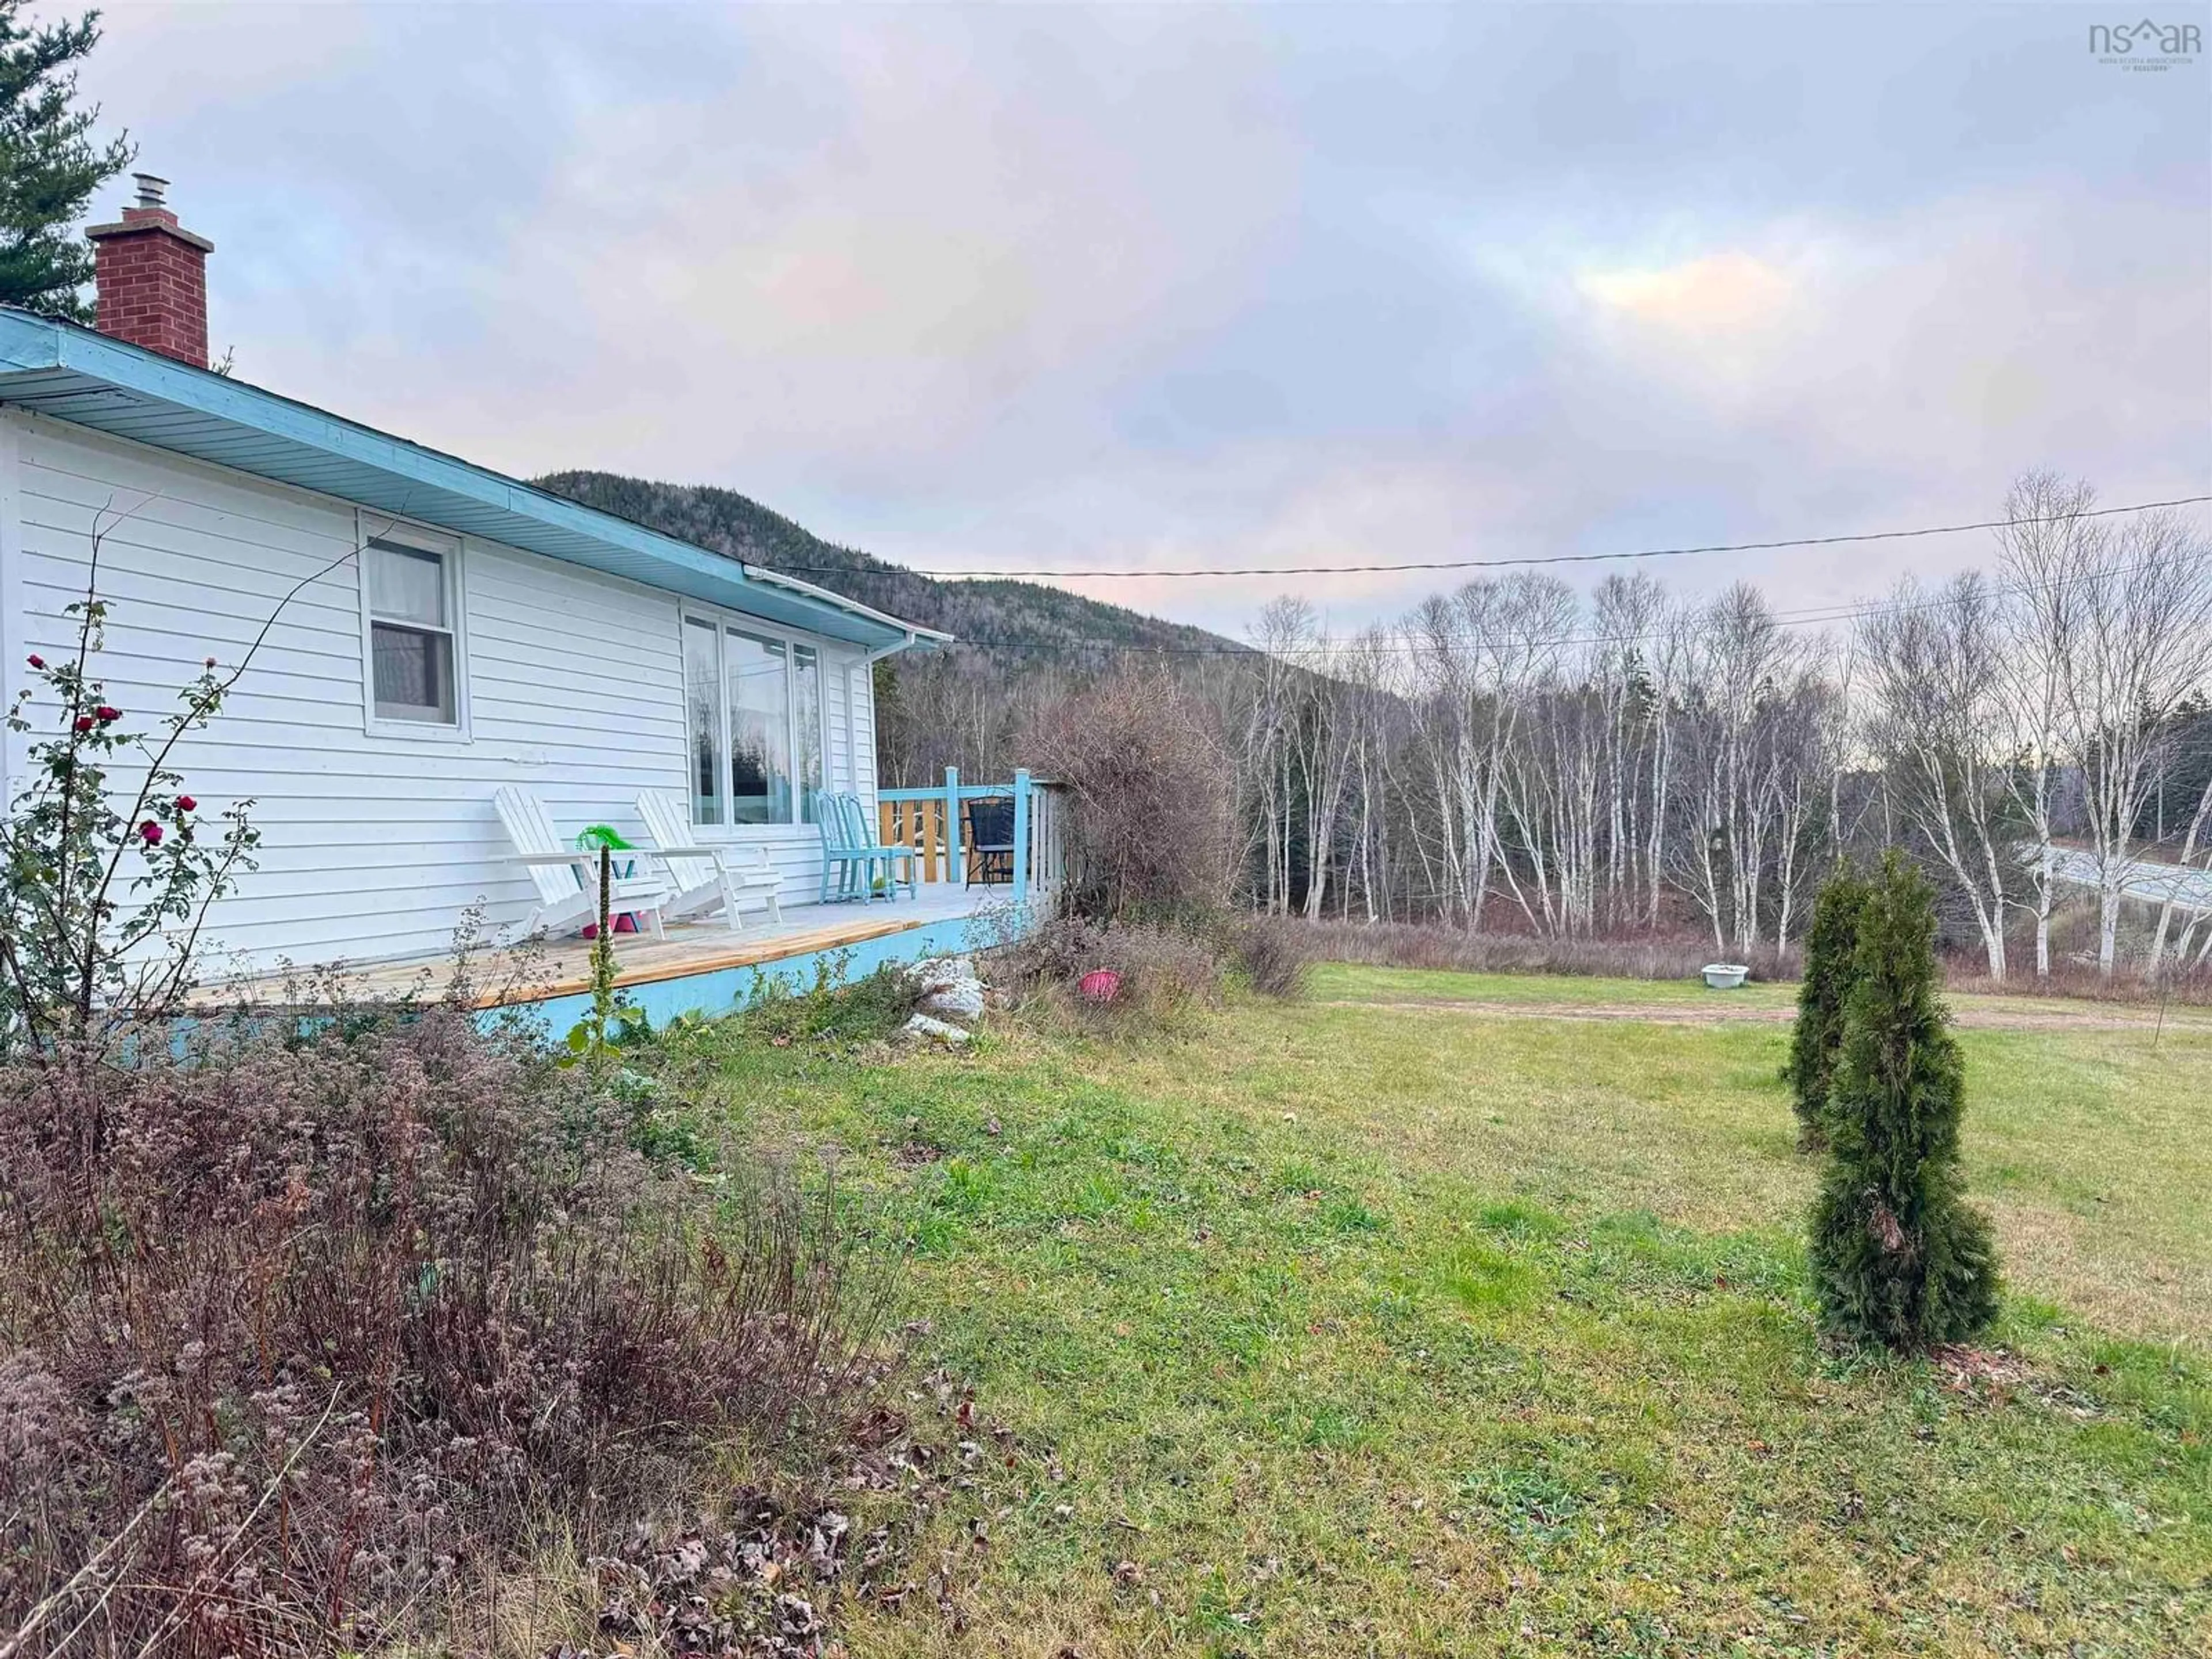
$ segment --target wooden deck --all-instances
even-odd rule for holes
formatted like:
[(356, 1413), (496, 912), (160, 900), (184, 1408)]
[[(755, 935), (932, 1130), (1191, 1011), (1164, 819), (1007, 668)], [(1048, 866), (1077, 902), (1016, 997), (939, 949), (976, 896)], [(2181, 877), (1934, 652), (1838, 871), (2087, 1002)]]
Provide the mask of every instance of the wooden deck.
[[(924, 884), (918, 897), (871, 904), (787, 905), (777, 925), (749, 910), (744, 930), (733, 933), (720, 919), (670, 926), (663, 940), (647, 933), (616, 935), (617, 981), (620, 988), (645, 987), (738, 969), (766, 968), (781, 962), (884, 941), (900, 934), (978, 918), (975, 943), (986, 943), (994, 925), (988, 913), (1005, 908), (1006, 890)], [(470, 965), (470, 1000), (479, 1008), (544, 1002), (590, 992), (589, 942), (568, 937), (525, 947), (483, 950)], [(336, 976), (345, 994), (368, 999), (442, 996), (452, 986), (456, 963), (447, 957), (338, 967)], [(209, 1002), (229, 1003), (242, 998), (264, 1005), (301, 1001), (302, 973), (235, 979), (205, 988)]]

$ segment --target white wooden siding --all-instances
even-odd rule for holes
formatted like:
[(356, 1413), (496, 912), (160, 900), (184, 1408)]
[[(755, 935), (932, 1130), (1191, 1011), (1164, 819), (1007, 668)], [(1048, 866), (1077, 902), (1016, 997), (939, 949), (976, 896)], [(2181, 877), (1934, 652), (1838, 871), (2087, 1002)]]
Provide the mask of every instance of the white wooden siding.
[[(642, 841), (633, 804), (640, 790), (688, 788), (678, 599), (672, 594), (473, 538), (463, 542), (463, 626), (471, 720), (467, 740), (364, 731), (359, 583), (349, 555), (359, 534), (352, 506), (15, 410), (0, 415), (0, 603), (7, 604), (8, 696), (24, 684), (24, 653), (60, 653), (75, 638), (64, 607), (84, 594), (94, 515), (126, 515), (102, 537), (100, 592), (110, 604), (106, 648), (94, 666), (136, 729), (149, 729), (209, 656), (235, 665), (274, 612), (267, 638), (210, 729), (181, 744), (174, 764), (208, 812), (248, 796), (262, 836), (258, 864), (210, 919), (219, 951), (253, 968), (434, 955), (447, 947), (465, 907), (481, 901), (493, 928), (520, 923), (533, 892), (512, 863), (490, 799), (498, 784), (516, 781), (538, 792), (564, 832), (604, 821)], [(842, 681), (853, 666), (863, 793), (873, 797), (872, 687), (857, 647), (817, 640), (825, 670), (825, 768), (830, 787), (843, 787), (850, 740)], [(818, 838), (811, 827), (731, 832), (769, 847), (792, 900), (811, 898), (819, 879)], [(6, 751), (10, 795), (23, 775), (27, 738), (14, 735)], [(33, 705), (33, 728), (51, 730), (54, 709)]]
[(875, 801), (878, 785), (877, 769), (877, 746), (873, 715), (873, 672), (864, 658), (855, 653), (848, 670), (854, 688), (850, 705), (857, 731), (858, 765), (853, 789), (864, 796), (872, 805)]

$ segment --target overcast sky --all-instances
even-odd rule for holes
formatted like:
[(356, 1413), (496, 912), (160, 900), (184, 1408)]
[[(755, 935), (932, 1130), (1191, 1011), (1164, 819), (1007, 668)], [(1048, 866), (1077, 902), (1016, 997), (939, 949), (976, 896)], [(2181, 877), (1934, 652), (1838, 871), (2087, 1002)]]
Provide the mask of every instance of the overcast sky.
[[(1085, 566), (1300, 563), (1510, 556), (1846, 532), (1992, 515), (2009, 477), (2033, 465), (2090, 477), (2110, 502), (2212, 491), (2212, 53), (2153, 74), (2099, 61), (2089, 30), (2141, 15), (2110, 6), (957, 9), (113, 5), (83, 85), (163, 175), (185, 226), (211, 237), (210, 325), (243, 379), (517, 474), (588, 466), (741, 489), (826, 536), (922, 568), (1051, 567), (1079, 590), (1236, 632), (1274, 592), (1304, 592), (1340, 627), (1401, 611), (1439, 578), (1074, 580)], [(1879, 548), (1674, 562), (1668, 579), (1701, 587), (1749, 574), (1789, 605), (1872, 596), (1910, 564), (1936, 572), (1987, 559), (1982, 536)], [(2208, 9), (2160, 3), (2157, 17), (2212, 26)]]

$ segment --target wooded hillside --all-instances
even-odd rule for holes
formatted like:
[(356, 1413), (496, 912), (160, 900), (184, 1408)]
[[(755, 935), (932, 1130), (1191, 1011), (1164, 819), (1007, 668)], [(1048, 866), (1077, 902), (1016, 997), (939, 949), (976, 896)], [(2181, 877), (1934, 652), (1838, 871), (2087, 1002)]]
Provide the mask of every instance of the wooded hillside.
[(647, 481), (601, 471), (570, 470), (536, 479), (540, 488), (730, 556), (797, 575), (908, 621), (952, 632), (963, 647), (1008, 667), (1028, 666), (1044, 658), (1108, 659), (1127, 648), (1185, 653), (1232, 646), (1219, 635), (1032, 582), (1015, 580), (940, 581), (826, 540), (734, 490)]

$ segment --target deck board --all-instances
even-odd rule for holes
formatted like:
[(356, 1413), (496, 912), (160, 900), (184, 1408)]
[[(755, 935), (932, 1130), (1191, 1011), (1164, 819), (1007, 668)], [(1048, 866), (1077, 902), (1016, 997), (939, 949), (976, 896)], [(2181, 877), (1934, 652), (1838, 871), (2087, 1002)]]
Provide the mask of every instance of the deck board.
[[(890, 904), (786, 906), (781, 923), (771, 926), (750, 911), (744, 931), (733, 933), (719, 920), (672, 925), (660, 941), (647, 933), (616, 935), (617, 986), (639, 986), (735, 968), (766, 966), (778, 961), (841, 948), (945, 921), (980, 916), (1006, 896), (1003, 890), (923, 885), (919, 896)], [(535, 948), (496, 947), (479, 951), (471, 964), (471, 1005), (489, 1008), (584, 993), (591, 988), (590, 943), (574, 937), (545, 941)], [(433, 999), (448, 993), (457, 964), (448, 957), (333, 966), (330, 970), (348, 996), (377, 1000), (414, 994)], [(245, 1000), (264, 1005), (303, 1000), (294, 989), (310, 975), (277, 973), (230, 979), (204, 987), (203, 1006)]]

